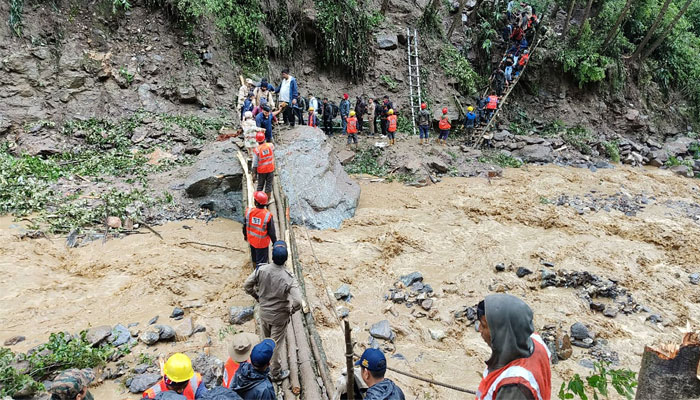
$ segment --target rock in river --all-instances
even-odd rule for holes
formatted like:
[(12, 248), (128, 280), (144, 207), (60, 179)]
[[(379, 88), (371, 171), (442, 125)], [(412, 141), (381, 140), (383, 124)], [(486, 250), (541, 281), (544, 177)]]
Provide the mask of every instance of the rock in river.
[(161, 378), (160, 374), (154, 373), (145, 373), (143, 374), (137, 375), (132, 378), (128, 385), (130, 393), (141, 393), (152, 386), (160, 380)]
[(383, 320), (376, 323), (371, 326), (370, 331), (370, 335), (375, 338), (387, 340), (392, 341), (395, 339), (395, 334), (392, 330), (390, 324), (388, 320)]

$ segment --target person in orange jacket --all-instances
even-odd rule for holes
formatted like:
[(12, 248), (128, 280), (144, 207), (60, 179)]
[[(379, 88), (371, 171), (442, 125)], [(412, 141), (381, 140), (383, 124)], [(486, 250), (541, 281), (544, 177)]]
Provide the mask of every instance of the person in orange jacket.
[(356, 112), (354, 110), (349, 112), (349, 116), (346, 120), (346, 125), (347, 143), (348, 147), (354, 143), (355, 150), (357, 150), (358, 144), (357, 134), (358, 130), (358, 120), (356, 116)]
[(450, 132), (451, 126), (447, 113), (448, 113), (448, 110), (445, 106), (442, 110), (442, 116), (439, 122), (438, 127), (440, 131), (439, 142), (445, 147), (448, 136)]
[(174, 353), (165, 363), (163, 369), (163, 379), (150, 388), (143, 392), (142, 399), (155, 399), (160, 392), (172, 391), (183, 396), (188, 400), (192, 400), (199, 399), (208, 392), (200, 374), (194, 372), (190, 358), (186, 355), (181, 353)]
[(256, 140), (259, 146), (253, 149), (253, 159), (252, 163), (253, 169), (253, 180), (257, 179), (257, 191), (264, 191), (267, 195), (269, 200), (271, 196), (275, 166), (274, 148), (273, 144), (265, 141), (265, 132), (258, 132), (256, 135)]
[(398, 124), (397, 117), (393, 109), (389, 109), (387, 119), (387, 135), (389, 139), (389, 145), (395, 145), (395, 133), (397, 130)]
[(255, 270), (262, 264), (267, 264), (269, 260), (269, 243), (273, 243), (277, 240), (272, 213), (265, 208), (268, 204), (268, 197), (263, 191), (257, 191), (253, 194), (255, 207), (246, 210), (243, 228), (244, 239), (250, 244), (251, 256)]

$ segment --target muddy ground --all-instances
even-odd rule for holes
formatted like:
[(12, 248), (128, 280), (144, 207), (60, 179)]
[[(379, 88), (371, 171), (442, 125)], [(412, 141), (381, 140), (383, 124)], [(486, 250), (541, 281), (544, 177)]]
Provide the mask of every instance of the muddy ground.
[[(356, 216), (344, 222), (340, 229), (308, 232), (297, 226), (296, 235), (305, 269), (308, 295), (334, 376), (344, 367), (343, 338), (332, 310), (339, 306), (348, 307), (359, 353), (367, 342), (370, 325), (388, 318), (397, 336), (393, 345), (381, 343), (392, 352), (389, 365), (474, 390), (490, 350), (470, 325), (455, 320), (453, 313), (474, 304), (491, 292), (505, 290), (526, 300), (534, 308), (536, 329), (555, 324), (566, 331), (577, 320), (589, 325), (598, 338), (608, 341), (602, 351), (620, 359), (616, 365), (637, 371), (644, 346), (659, 340), (676, 342), (687, 321), (697, 325), (700, 312), (700, 292), (688, 282), (688, 274), (700, 271), (700, 225), (697, 214), (700, 192), (697, 180), (685, 179), (663, 170), (619, 167), (595, 172), (573, 168), (530, 166), (504, 170), (503, 178), (445, 178), (438, 184), (417, 188), (398, 183), (374, 182), (367, 176), (356, 176), (363, 190)], [(226, 220), (173, 222), (156, 228), (165, 239), (161, 240), (151, 234), (132, 235), (120, 240), (99, 241), (74, 249), (65, 248), (65, 237), (20, 240), (21, 228), (9, 218), (1, 219), (0, 307), (13, 312), (0, 316), (4, 339), (19, 334), (28, 338), (11, 349), (22, 352), (46, 341), (50, 332), (65, 331), (73, 332), (96, 325), (139, 322), (141, 328), (156, 314), (166, 324), (175, 324), (167, 317), (174, 306), (188, 307), (186, 313), (208, 329), (184, 342), (172, 342), (150, 347), (139, 344), (125, 360), (133, 367), (142, 352), (155, 357), (183, 350), (192, 355), (204, 350), (225, 360), (225, 345), (232, 331), (227, 323), (229, 306), (253, 304), (240, 287), (250, 268), (246, 252), (180, 244), (188, 239), (245, 250), (238, 223)], [(574, 288), (540, 288), (541, 261), (554, 263), (552, 270), (586, 271), (615, 280), (651, 312), (620, 314), (614, 319), (592, 312)], [(419, 270), (434, 289), (434, 318), (412, 316), (418, 309), (384, 300), (399, 276)], [(583, 212), (557, 202), (562, 194), (572, 197), (645, 196), (648, 202), (631, 217), (615, 209)], [(584, 361), (597, 359), (586, 350), (574, 346), (572, 357), (553, 366), (553, 388), (575, 373), (588, 374)], [(410, 398), (465, 398), (460, 394), (390, 373), (389, 377), (399, 382)], [(107, 381), (93, 390), (99, 399), (137, 398), (116, 381)], [(330, 300), (328, 294), (344, 283), (349, 284), (353, 298), (349, 302)], [(446, 337), (440, 342), (431, 339), (428, 329), (445, 331)], [(518, 279), (514, 270), (522, 265), (535, 273)], [(645, 321), (651, 313), (662, 315), (662, 325)], [(494, 268), (500, 262), (507, 268), (498, 274)], [(253, 331), (252, 321), (238, 328)], [(314, 262), (310, 242), (320, 263)]]
[[(643, 347), (658, 340), (677, 342), (680, 334), (676, 327), (685, 326), (688, 320), (697, 325), (700, 312), (699, 289), (689, 283), (688, 274), (700, 270), (700, 223), (688, 210), (666, 202), (699, 203), (700, 195), (698, 181), (684, 179), (658, 169), (632, 169), (623, 167), (595, 172), (573, 168), (531, 167), (504, 170), (504, 178), (446, 178), (439, 184), (417, 189), (397, 183), (375, 183), (368, 177), (357, 177), (363, 190), (357, 215), (337, 230), (309, 231), (310, 242), (302, 228), (295, 228), (303, 262), (306, 266), (307, 288), (333, 372), (343, 369), (343, 337), (324, 291), (333, 292), (344, 283), (349, 285), (353, 297), (349, 302), (332, 300), (332, 308), (347, 307), (360, 349), (368, 343), (370, 325), (388, 318), (397, 336), (393, 344), (385, 347), (396, 351), (389, 361), (390, 366), (471, 389), (476, 389), (490, 350), (471, 326), (455, 320), (453, 313), (476, 303), (492, 292), (505, 290), (528, 301), (535, 313), (535, 326), (539, 331), (546, 325), (560, 326), (566, 331), (577, 321), (587, 324), (598, 337), (607, 341), (602, 354), (619, 358), (617, 366), (638, 371)], [(592, 311), (573, 288), (540, 288), (541, 261), (554, 263), (552, 270), (586, 271), (615, 280), (630, 291), (634, 299), (651, 311), (609, 318)], [(422, 309), (393, 303), (384, 299), (400, 276), (419, 270), (435, 291), (433, 308), (440, 310), (433, 319), (411, 315)], [(598, 197), (645, 194), (648, 203), (633, 218), (615, 210), (587, 211), (582, 215), (573, 207), (555, 205), (561, 194)], [(575, 373), (587, 375), (586, 360), (597, 360), (589, 351), (575, 346), (572, 357), (553, 366), (553, 388), (558, 391), (560, 383)], [(399, 382), (410, 398), (465, 398), (461, 394), (390, 373), (389, 377)], [(518, 279), (514, 270), (523, 265), (535, 273)], [(428, 329), (445, 331), (446, 337), (439, 342), (432, 339)], [(663, 325), (644, 321), (652, 313), (662, 315)], [(496, 273), (494, 266), (504, 262), (507, 271)], [(313, 260), (311, 245), (320, 263)]]

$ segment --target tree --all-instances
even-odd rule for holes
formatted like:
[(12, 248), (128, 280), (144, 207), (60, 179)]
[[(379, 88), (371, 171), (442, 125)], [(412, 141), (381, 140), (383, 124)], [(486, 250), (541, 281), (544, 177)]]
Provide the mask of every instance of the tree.
[(637, 58), (641, 55), (642, 51), (647, 44), (651, 37), (658, 27), (666, 13), (670, 4), (672, 0), (665, 0), (665, 1), (660, 11), (649, 30), (631, 57), (633, 59)]
[(583, 32), (583, 30), (584, 26), (588, 19), (589, 18), (593, 0), (588, 0), (587, 6), (586, 6), (583, 18), (580, 25), (578, 32), (576, 36), (575, 41), (578, 42)]
[(624, 20), (632, 4), (632, 0), (627, 0), (625, 5), (619, 15), (616, 21), (608, 34), (601, 47), (601, 48), (605, 49), (615, 36), (619, 27)]
[(571, 18), (576, 1), (577, 0), (571, 0), (569, 6), (562, 33), (562, 35), (565, 39), (567, 36)]
[(679, 20), (685, 13), (688, 9), (692, 1), (693, 0), (687, 0), (683, 8), (679, 11), (671, 22), (666, 28), (656, 41), (652, 44), (650, 48), (643, 53), (640, 59), (640, 62), (644, 61), (647, 57), (653, 53), (656, 49), (666, 38), (671, 32)]

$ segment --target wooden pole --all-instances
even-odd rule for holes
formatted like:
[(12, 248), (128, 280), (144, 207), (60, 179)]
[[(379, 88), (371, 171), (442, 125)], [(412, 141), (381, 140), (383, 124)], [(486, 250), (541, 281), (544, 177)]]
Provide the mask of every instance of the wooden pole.
[(351, 338), (351, 332), (349, 323), (346, 319), (344, 322), (345, 334), (346, 354), (347, 380), (347, 390), (346, 388), (347, 397), (346, 398), (350, 400), (354, 400), (354, 374), (353, 351), (353, 346)]
[(299, 377), (299, 368), (297, 354), (297, 347), (296, 340), (291, 321), (287, 326), (287, 333), (286, 333), (289, 364), (290, 374), (290, 378), (291, 390), (294, 395), (299, 395), (301, 391), (301, 387)]

